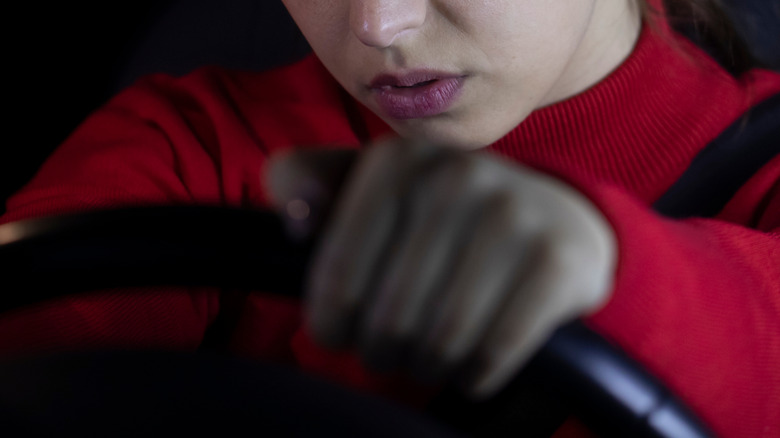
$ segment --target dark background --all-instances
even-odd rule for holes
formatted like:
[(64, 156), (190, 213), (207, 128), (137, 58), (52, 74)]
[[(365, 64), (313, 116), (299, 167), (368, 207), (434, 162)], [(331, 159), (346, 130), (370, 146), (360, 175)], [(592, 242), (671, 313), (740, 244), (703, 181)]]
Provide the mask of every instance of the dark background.
[(19, 2), (14, 11), (5, 14), (7, 37), (5, 58), (3, 63), (6, 91), (5, 133), (0, 158), (0, 200), (5, 200), (10, 193), (17, 190), (34, 172), (47, 155), (61, 142), (69, 132), (95, 108), (107, 99), (119, 60), (126, 54), (130, 43), (138, 31), (149, 24), (149, 19), (165, 2), (149, 0), (119, 1), (108, 2)]
[(115, 0), (104, 3), (77, 1), (49, 4), (22, 3), (7, 15), (8, 19), (17, 21), (15, 30), (11, 33), (4, 62), (8, 89), (6, 101), (11, 115), (6, 121), (6, 135), (0, 158), (0, 214), (4, 211), (5, 199), (28, 181), (52, 150), (91, 112), (142, 74), (162, 71), (179, 75), (207, 62), (233, 68), (262, 70), (293, 61), (309, 52), (309, 48), (279, 0)]

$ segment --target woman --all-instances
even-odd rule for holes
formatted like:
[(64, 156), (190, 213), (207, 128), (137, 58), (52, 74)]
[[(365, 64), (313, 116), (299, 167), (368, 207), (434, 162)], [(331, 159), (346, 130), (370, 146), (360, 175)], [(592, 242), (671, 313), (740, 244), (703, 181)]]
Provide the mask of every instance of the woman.
[[(31, 216), (118, 205), (180, 202), (231, 205), (275, 205), (288, 215), (292, 231), (307, 235), (319, 226), (331, 209), (309, 277), (304, 330), (297, 305), (253, 293), (240, 303), (230, 303), (211, 290), (129, 296), (105, 293), (21, 311), (0, 321), (1, 344), (7, 353), (99, 346), (197, 348), (219, 314), (229, 314), (235, 325), (225, 346), (238, 354), (295, 362), (306, 370), (377, 391), (403, 393), (424, 404), (413, 382), (398, 391), (398, 377), (368, 373), (360, 362), (380, 371), (398, 369), (431, 382), (453, 377), (477, 397), (493, 394), (515, 373), (555, 327), (579, 315), (660, 376), (722, 436), (771, 436), (779, 431), (780, 392), (777, 388), (780, 276), (777, 260), (780, 195), (777, 190), (780, 162), (776, 157), (753, 176), (714, 219), (671, 220), (652, 212), (651, 205), (679, 177), (696, 154), (751, 107), (780, 92), (780, 75), (756, 69), (733, 77), (700, 50), (676, 35), (663, 17), (665, 5), (624, 0), (439, 1), (287, 0), (283, 1), (318, 55), (286, 68), (261, 74), (206, 68), (180, 79), (158, 76), (144, 79), (95, 114), (56, 152), (31, 183), (9, 203), (4, 222)], [(291, 151), (292, 145), (336, 145), (353, 151), (330, 147)], [(678, 1), (668, 7), (701, 3)], [(334, 189), (348, 170), (343, 188)]]

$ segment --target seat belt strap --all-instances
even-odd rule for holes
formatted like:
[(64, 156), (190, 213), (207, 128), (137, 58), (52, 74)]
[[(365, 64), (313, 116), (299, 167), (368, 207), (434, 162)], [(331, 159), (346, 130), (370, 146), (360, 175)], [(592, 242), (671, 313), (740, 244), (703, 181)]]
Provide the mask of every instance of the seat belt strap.
[(666, 216), (674, 218), (701, 217), (712, 217), (718, 214), (742, 186), (761, 168), (780, 153), (780, 94), (773, 96), (756, 106), (729, 127), (717, 138), (697, 154), (686, 171), (653, 206), (656, 211)]

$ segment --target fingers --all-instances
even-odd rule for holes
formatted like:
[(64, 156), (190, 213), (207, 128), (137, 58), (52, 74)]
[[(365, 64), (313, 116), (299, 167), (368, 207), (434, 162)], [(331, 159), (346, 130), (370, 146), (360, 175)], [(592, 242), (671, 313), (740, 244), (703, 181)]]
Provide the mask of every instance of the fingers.
[(576, 276), (571, 275), (571, 269), (578, 269), (576, 257), (556, 244), (556, 236), (549, 235), (536, 241), (529, 254), (530, 263), (520, 271), (511, 286), (512, 292), (503, 304), (486, 333), (468, 359), (460, 378), (462, 387), (476, 399), (486, 398), (494, 394), (508, 383), (537, 350), (544, 344), (558, 326), (576, 316), (577, 311), (568, 302), (572, 296), (576, 296), (576, 289), (583, 286), (576, 281)]
[(368, 364), (380, 369), (392, 368), (405, 360), (408, 352), (419, 343), (420, 332), (424, 327), (425, 319), (430, 317), (430, 310), (437, 306), (438, 292), (451, 279), (453, 262), (457, 258), (461, 248), (467, 246), (465, 240), (472, 240), (468, 231), (479, 217), (480, 208), (474, 205), (479, 196), (464, 175), (469, 172), (466, 161), (430, 169), (407, 199), (405, 206), (407, 213), (402, 227), (392, 238), (399, 242), (396, 250), (387, 258), (374, 283), (370, 302), (366, 303), (365, 317), (360, 328), (361, 334), (360, 345), (364, 359)]
[[(606, 301), (614, 265), (614, 241), (608, 226), (586, 200), (558, 181), (487, 158), (393, 140), (361, 152), (359, 158), (330, 156), (330, 165), (315, 155), (282, 158), (272, 167), (270, 185), (278, 203), (286, 207), (291, 218), (297, 215), (291, 203), (308, 198), (335, 200), (309, 270), (305, 311), (312, 334), (321, 345), (336, 348), (357, 345), (367, 365), (384, 370), (403, 364), (425, 378), (441, 379), (452, 373), (461, 377), (467, 390), (477, 396), (489, 396), (506, 383), (561, 323)], [(334, 193), (348, 165), (352, 165), (337, 199)]]
[[(356, 293), (363, 298), (339, 318), (358, 325), (344, 328), (355, 330), (364, 361), (375, 369), (388, 369), (402, 364), (413, 367), (421, 377), (442, 378), (449, 369), (456, 367), (474, 348), (490, 325), (511, 290), (512, 281), (525, 263), (523, 255), (532, 229), (539, 227), (538, 215), (529, 210), (519, 208), (512, 195), (497, 186), (493, 168), (476, 166), (471, 160), (443, 159), (438, 167), (430, 167), (397, 211), (406, 210), (388, 238), (392, 240), (383, 255), (362, 253), (358, 258), (368, 264), (375, 255), (373, 274)], [(334, 294), (322, 294), (332, 300)]]
[(267, 164), (264, 183), (266, 190), (270, 195), (272, 204), (282, 215), (292, 236), (302, 239), (310, 237), (321, 228), (331, 206), (357, 156), (357, 151), (345, 149), (316, 149), (312, 148), (287, 151), (272, 157)]
[(392, 237), (397, 230), (403, 193), (417, 174), (409, 163), (423, 164), (434, 149), (391, 141), (374, 147), (362, 155), (360, 162), (356, 163), (348, 180), (347, 186), (340, 196), (327, 223), (320, 243), (309, 272), (306, 309), (309, 323), (315, 338), (325, 346), (340, 347), (350, 344), (353, 340), (357, 311), (370, 296), (370, 285), (375, 275), (375, 271), (386, 255), (394, 251)]
[(535, 226), (530, 217), (524, 217), (512, 197), (500, 192), (488, 199), (481, 209), (481, 220), (475, 224), (471, 239), (472, 244), (465, 249), (449, 272), (450, 276), (441, 295), (442, 299), (429, 309), (428, 324), (416, 349), (412, 365), (416, 375), (427, 380), (434, 380), (438, 376), (448, 375), (471, 354), (495, 320), (508, 297), (512, 292), (513, 280), (527, 267), (533, 246), (532, 236), (527, 231)]

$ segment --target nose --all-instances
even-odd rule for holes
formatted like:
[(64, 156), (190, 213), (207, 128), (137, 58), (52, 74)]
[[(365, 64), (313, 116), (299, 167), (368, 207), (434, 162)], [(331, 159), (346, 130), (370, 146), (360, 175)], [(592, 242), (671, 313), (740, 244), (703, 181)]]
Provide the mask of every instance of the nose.
[(390, 46), (400, 34), (419, 27), (424, 23), (426, 16), (427, 0), (351, 0), (350, 23), (352, 31), (361, 42), (370, 47), (385, 48)]

